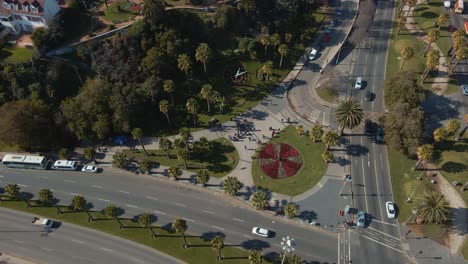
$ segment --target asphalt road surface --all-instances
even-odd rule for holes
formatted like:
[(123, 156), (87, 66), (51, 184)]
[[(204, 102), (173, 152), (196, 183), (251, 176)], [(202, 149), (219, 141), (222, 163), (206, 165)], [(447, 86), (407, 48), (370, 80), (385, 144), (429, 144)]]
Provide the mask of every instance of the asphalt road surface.
[(154, 250), (129, 241), (99, 232), (65, 223), (57, 223), (53, 228), (48, 231), (39, 226), (31, 224), (31, 221), (34, 215), (3, 208), (0, 208), (0, 253), (10, 253), (16, 256), (40, 263), (60, 264), (67, 263), (71, 264), (96, 263), (102, 264), (111, 263), (134, 264), (155, 263), (156, 258), (158, 263), (166, 264), (173, 263), (183, 263), (178, 260)]
[[(164, 226), (170, 224), (177, 216), (187, 219), (188, 233), (202, 235), (207, 238), (212, 237), (217, 234), (225, 235), (227, 244), (238, 245), (246, 249), (260, 249), (265, 255), (273, 256), (281, 251), (280, 241), (282, 237), (289, 235), (296, 239), (297, 247), (295, 252), (306, 260), (332, 263), (337, 261), (337, 235), (309, 229), (293, 224), (286, 224), (272, 217), (264, 216), (240, 206), (226, 198), (224, 194), (215, 194), (199, 189), (186, 187), (185, 185), (159, 180), (149, 176), (141, 176), (107, 170), (99, 174), (64, 171), (41, 171), (21, 169), (11, 169), (0, 166), (0, 186), (4, 186), (9, 183), (18, 183), (23, 192), (28, 192), (36, 197), (39, 190), (43, 188), (51, 188), (62, 204), (70, 204), (72, 197), (77, 194), (81, 194), (94, 205), (94, 210), (101, 210), (111, 203), (125, 209), (125, 216), (134, 216), (146, 211), (155, 214), (157, 218), (156, 225)], [(274, 236), (270, 238), (255, 237), (251, 232), (253, 226), (258, 226), (270, 229), (274, 232)]]

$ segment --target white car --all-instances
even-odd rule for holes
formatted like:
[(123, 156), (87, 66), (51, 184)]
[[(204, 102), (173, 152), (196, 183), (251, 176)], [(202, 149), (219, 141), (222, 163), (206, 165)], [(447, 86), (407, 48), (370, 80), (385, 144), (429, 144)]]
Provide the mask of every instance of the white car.
[(356, 78), (355, 87), (353, 88), (357, 89), (361, 89), (362, 87), (362, 77), (358, 77)]
[(258, 227), (254, 227), (252, 230), (252, 234), (264, 237), (269, 237), (270, 235), (270, 231), (266, 229)]
[(461, 90), (464, 95), (468, 95), (468, 85), (464, 84), (465, 85), (461, 85)]
[(97, 167), (89, 165), (87, 165), (83, 167), (81, 171), (84, 172), (97, 173), (98, 169)]
[(318, 51), (317, 49), (313, 48), (309, 54), (308, 58), (310, 59), (308, 60), (311, 60), (315, 59), (316, 55), (317, 55)]
[(388, 218), (393, 219), (397, 216), (396, 215), (395, 204), (392, 202), (391, 201), (387, 201), (385, 205)]

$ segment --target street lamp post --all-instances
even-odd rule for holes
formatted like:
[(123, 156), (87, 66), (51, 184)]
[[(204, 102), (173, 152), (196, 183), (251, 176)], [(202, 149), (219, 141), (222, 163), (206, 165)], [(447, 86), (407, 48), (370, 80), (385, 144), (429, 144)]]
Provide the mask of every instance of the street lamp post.
[(295, 243), (295, 239), (291, 237), (287, 236), (282, 238), (281, 245), (284, 252), (283, 258), (281, 264), (283, 264), (287, 253), (289, 253), (295, 250), (296, 245)]

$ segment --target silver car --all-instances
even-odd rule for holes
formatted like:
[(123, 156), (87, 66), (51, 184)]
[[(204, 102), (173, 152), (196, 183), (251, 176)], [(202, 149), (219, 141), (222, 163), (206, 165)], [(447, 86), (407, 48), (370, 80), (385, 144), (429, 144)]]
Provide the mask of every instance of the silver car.
[(258, 227), (254, 227), (252, 230), (252, 234), (264, 237), (269, 237), (270, 235), (270, 231), (266, 229)]
[(96, 173), (98, 172), (98, 168), (94, 166), (88, 165), (87, 165), (82, 168), (82, 172)]

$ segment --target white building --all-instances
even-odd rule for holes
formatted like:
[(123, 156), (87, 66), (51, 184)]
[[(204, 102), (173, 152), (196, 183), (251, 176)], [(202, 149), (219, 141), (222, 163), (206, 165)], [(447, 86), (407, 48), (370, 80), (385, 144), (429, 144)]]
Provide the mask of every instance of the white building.
[(22, 31), (31, 32), (36, 28), (41, 27), (47, 27), (48, 23), (52, 22), (56, 14), (61, 10), (56, 0), (0, 0), (0, 24), (7, 28), (11, 29), (10, 33), (14, 34), (18, 34)]

